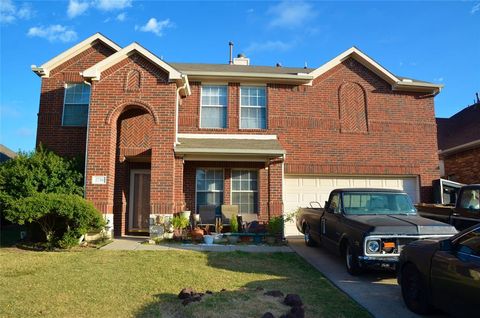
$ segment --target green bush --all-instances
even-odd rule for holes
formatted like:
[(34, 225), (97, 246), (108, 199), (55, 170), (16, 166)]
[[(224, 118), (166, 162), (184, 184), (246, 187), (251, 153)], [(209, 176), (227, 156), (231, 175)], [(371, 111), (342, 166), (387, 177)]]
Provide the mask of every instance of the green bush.
[(283, 216), (275, 216), (277, 217), (272, 217), (268, 222), (267, 226), (268, 232), (272, 235), (281, 235), (283, 230), (284, 225), (284, 221)]
[(71, 160), (63, 158), (47, 150), (40, 146), (37, 151), (26, 153), (21, 153), (15, 158), (0, 164), (0, 211), (8, 208), (15, 200), (32, 196), (39, 192), (51, 193), (83, 195), (83, 175), (81, 170), (79, 161), (74, 159)]
[(101, 215), (95, 208), (92, 203), (87, 201), (78, 195), (66, 194), (40, 193), (36, 193), (29, 197), (19, 199), (12, 202), (5, 211), (5, 216), (7, 220), (19, 224), (37, 223), (44, 234), (44, 238), (49, 245), (67, 248), (77, 244), (79, 238), (90, 230), (98, 230), (106, 225)]
[(232, 215), (232, 217), (230, 219), (230, 229), (232, 233), (234, 233), (238, 232), (238, 228), (239, 226), (238, 222), (237, 217), (236, 215)]

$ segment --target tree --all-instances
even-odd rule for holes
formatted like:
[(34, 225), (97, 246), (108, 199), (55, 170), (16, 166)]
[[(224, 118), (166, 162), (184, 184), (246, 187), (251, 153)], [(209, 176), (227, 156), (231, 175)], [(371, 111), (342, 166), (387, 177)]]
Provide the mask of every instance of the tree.
[(28, 153), (21, 153), (15, 158), (0, 164), (0, 209), (4, 210), (14, 201), (18, 199), (32, 196), (38, 192), (51, 193), (83, 195), (83, 175), (80, 169), (78, 160), (73, 159), (69, 160), (61, 157), (52, 152), (47, 150), (40, 146), (36, 151)]

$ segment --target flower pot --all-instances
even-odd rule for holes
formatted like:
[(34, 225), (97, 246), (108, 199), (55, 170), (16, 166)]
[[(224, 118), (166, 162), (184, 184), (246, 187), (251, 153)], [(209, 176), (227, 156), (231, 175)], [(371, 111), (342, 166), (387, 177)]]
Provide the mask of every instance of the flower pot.
[(190, 219), (191, 211), (183, 211), (179, 214), (182, 214), (180, 215), (188, 219), (189, 221)]
[(261, 244), (263, 241), (263, 236), (259, 235), (255, 235), (253, 238), (255, 244)]
[(181, 240), (183, 235), (183, 231), (180, 229), (174, 229), (173, 236), (174, 239), (177, 240)]
[(163, 238), (168, 239), (173, 239), (174, 233), (170, 232), (166, 232), (164, 233), (163, 234)]
[(223, 243), (224, 242), (223, 235), (218, 233), (212, 233), (212, 236), (215, 238), (213, 239), (215, 244)]
[(266, 236), (266, 239), (267, 243), (272, 245), (274, 244), (276, 240), (275, 241), (275, 236)]
[(203, 236), (204, 242), (204, 243), (208, 245), (212, 245), (214, 241), (214, 236), (212, 235), (205, 235)]
[(239, 238), (239, 237), (240, 236), (231, 234), (227, 236), (228, 242), (231, 244), (236, 244), (238, 242)]
[(194, 228), (191, 232), (192, 240), (196, 240), (201, 241), (204, 235), (204, 233), (202, 229), (198, 228)]

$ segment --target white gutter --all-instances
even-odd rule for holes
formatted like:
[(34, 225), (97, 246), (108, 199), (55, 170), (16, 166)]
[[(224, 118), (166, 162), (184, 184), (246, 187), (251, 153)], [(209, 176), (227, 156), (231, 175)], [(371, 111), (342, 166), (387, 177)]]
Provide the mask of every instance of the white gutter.
[(87, 119), (87, 125), (86, 130), (87, 128), (86, 134), (85, 149), (84, 170), (84, 197), (86, 200), (86, 192), (87, 176), (87, 172), (88, 152), (89, 134), (89, 130), (90, 110), (91, 100), (92, 90), (92, 86), (90, 82), (84, 81), (85, 84), (90, 86), (90, 94), (88, 106)]
[(480, 146), (480, 139), (460, 145), (450, 148), (443, 150), (439, 150), (438, 153), (440, 155), (446, 155), (457, 152), (462, 150), (466, 150), (473, 147)]
[(188, 77), (186, 75), (182, 75), (182, 79), (184, 80), (184, 84), (176, 89), (176, 99), (175, 106), (176, 104), (175, 123), (175, 140), (174, 147), (179, 144), (178, 138), (179, 122), (179, 112), (180, 96), (180, 92), (182, 89), (185, 90), (186, 94), (187, 95), (191, 94), (190, 93), (188, 81)]

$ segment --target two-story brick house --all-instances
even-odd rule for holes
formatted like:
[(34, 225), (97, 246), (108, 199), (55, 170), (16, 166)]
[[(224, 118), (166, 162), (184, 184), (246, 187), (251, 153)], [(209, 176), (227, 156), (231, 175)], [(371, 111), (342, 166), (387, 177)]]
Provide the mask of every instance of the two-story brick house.
[(236, 204), (241, 213), (256, 213), (261, 220), (290, 211), (311, 201), (324, 202), (330, 190), (340, 187), (384, 187), (405, 189), (414, 201), (429, 201), (432, 180), (439, 177), (434, 99), (442, 86), (395, 76), (355, 47), (348, 50), (316, 69), (252, 66), (247, 58), (239, 57), (230, 64), (191, 64), (167, 63), (136, 43), (123, 48), (100, 34), (96, 34), (39, 67), (33, 66), (32, 70), (42, 78), (37, 142), (64, 156), (85, 156), (86, 196), (113, 223), (115, 235), (148, 230), (149, 216), (160, 214), (168, 214), (187, 209), (195, 212), (202, 205)]

